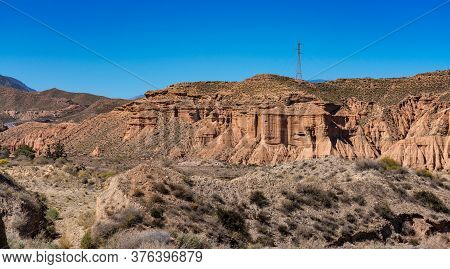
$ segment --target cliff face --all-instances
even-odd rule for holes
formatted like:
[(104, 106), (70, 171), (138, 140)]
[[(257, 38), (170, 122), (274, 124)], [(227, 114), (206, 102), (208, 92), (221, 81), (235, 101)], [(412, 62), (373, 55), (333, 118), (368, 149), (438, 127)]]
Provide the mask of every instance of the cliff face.
[[(192, 126), (192, 131), (183, 134), (189, 141), (184, 151), (177, 148), (176, 155), (183, 155), (191, 153), (201, 158), (218, 159), (234, 163), (257, 164), (268, 164), (333, 155), (349, 159), (364, 158), (377, 158), (383, 155), (389, 156), (412, 168), (450, 169), (449, 154), (449, 103), (440, 99), (443, 94), (438, 92), (405, 97), (398, 105), (384, 106), (376, 102), (367, 102), (352, 98), (344, 99), (340, 105), (325, 101), (313, 93), (318, 90), (312, 85), (290, 81), (294, 86), (285, 88), (276, 76), (257, 76), (238, 85), (215, 84), (211, 83), (178, 84), (161, 91), (148, 92), (145, 99), (126, 105), (120, 110), (133, 113), (123, 140), (127, 141), (143, 135), (150, 136), (164, 132), (170, 133), (174, 132), (173, 122), (180, 122)], [(278, 83), (277, 87), (268, 87), (251, 89), (249, 85), (269, 85)], [(448, 92), (448, 88), (442, 92)]]
[(341, 80), (319, 84), (312, 84), (274, 75), (259, 75), (241, 82), (203, 82), (175, 84), (163, 90), (147, 92), (144, 98), (132, 102), (113, 111), (73, 125), (54, 124), (49, 126), (44, 124), (32, 124), (16, 127), (0, 134), (0, 144), (13, 147), (21, 143), (30, 143), (40, 152), (49, 141), (63, 140), (75, 154), (92, 154), (101, 157), (124, 155), (131, 157), (168, 156), (172, 158), (194, 158), (217, 159), (232, 163), (255, 164), (269, 164), (328, 156), (336, 156), (348, 159), (367, 158), (375, 159), (384, 156), (390, 156), (403, 164), (417, 169), (450, 170), (449, 128), (450, 118), (450, 75), (444, 71), (407, 78), (375, 80), (370, 79)]

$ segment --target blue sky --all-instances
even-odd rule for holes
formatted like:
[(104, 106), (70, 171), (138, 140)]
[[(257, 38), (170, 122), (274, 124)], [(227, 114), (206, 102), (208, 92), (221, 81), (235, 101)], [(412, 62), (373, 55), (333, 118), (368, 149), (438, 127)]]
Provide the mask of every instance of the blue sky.
[[(239, 1), (235, 0), (222, 1), (112, 0), (107, 1), (89, 0), (4, 0), (132, 71), (160, 88), (176, 82), (204, 80), (241, 80), (258, 73), (272, 73), (289, 76), (295, 76), (295, 48), (298, 38), (303, 42), (303, 61), (304, 77), (308, 78), (388, 32), (446, 1), (440, 0), (357, 1), (353, 0), (292, 1), (282, 0)], [(143, 94), (150, 86), (43, 27), (0, 3), (0, 74), (15, 77), (35, 89), (42, 90), (54, 87), (70, 91), (87, 92), (113, 97), (127, 98)], [(435, 12), (318, 77), (329, 80), (341, 77), (395, 77), (448, 68), (450, 64), (450, 3)]]

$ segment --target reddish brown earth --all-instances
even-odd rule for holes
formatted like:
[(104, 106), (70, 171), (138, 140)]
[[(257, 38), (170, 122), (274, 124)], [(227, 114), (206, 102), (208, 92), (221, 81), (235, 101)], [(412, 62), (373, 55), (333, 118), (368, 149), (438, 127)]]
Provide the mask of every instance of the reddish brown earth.
[(34, 120), (43, 121), (76, 121), (78, 122), (101, 113), (109, 112), (116, 107), (124, 104), (128, 101), (116, 99), (111, 99), (104, 97), (81, 93), (72, 93), (54, 89), (40, 92), (28, 91), (21, 91), (10, 87), (0, 86), (0, 119), (4, 122), (13, 122), (17, 124)]

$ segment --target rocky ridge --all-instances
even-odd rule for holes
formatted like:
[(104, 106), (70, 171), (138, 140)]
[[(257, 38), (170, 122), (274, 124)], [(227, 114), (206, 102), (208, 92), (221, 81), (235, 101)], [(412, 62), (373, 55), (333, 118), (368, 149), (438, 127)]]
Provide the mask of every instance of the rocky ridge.
[[(239, 170), (239, 166), (225, 166), (219, 163), (199, 162), (191, 172), (188, 162), (163, 167), (153, 162), (147, 162), (112, 178), (109, 187), (97, 198), (96, 221), (91, 232), (102, 248), (130, 247), (169, 248), (173, 247), (252, 248), (391, 248), (447, 248), (449, 244), (449, 212), (448, 179), (429, 178), (404, 169), (387, 171), (377, 162), (353, 162), (334, 157), (306, 160), (266, 167), (259, 167), (227, 180), (222, 179), (202, 173), (196, 174), (197, 169), (209, 167), (211, 171), (227, 167), (228, 172)], [(142, 233), (155, 230), (172, 231), (173, 241), (166, 240), (165, 245), (156, 244), (154, 236), (149, 235), (141, 239)]]
[[(315, 84), (274, 75), (259, 75), (240, 82), (200, 82), (174, 84), (163, 90), (147, 92), (144, 98), (133, 101), (108, 113), (100, 115), (77, 124), (45, 124), (31, 123), (0, 134), (0, 144), (13, 148), (21, 143), (28, 143), (41, 152), (44, 145), (59, 140), (65, 141), (73, 154), (101, 156), (106, 158), (112, 156), (148, 158), (159, 156), (186, 159), (215, 159), (231, 163), (254, 164), (272, 164), (328, 156), (336, 156), (348, 159), (373, 159), (385, 156), (391, 157), (403, 164), (417, 169), (446, 170), (450, 168), (450, 138), (449, 133), (450, 111), (449, 95), (450, 89), (450, 76), (447, 70), (398, 79), (348, 79)], [(91, 133), (105, 135), (100, 139)]]
[(50, 122), (57, 121), (61, 122), (68, 121), (81, 121), (90, 117), (113, 110), (116, 107), (128, 103), (125, 100), (111, 99), (104, 97), (80, 93), (71, 93), (55, 89), (39, 92), (31, 92), (21, 91), (13, 88), (0, 86), (0, 120), (6, 123), (13, 123), (16, 125), (26, 122), (33, 121)]

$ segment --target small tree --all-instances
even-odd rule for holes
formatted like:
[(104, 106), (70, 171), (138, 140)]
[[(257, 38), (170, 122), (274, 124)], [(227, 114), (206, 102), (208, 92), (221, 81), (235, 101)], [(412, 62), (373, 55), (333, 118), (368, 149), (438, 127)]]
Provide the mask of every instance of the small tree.
[(21, 145), (19, 145), (15, 151), (14, 154), (16, 157), (21, 156), (21, 155), (31, 159), (34, 159), (35, 157), (35, 151), (30, 146), (23, 144)]
[(52, 145), (47, 145), (46, 153), (45, 154), (46, 158), (52, 159), (55, 160), (59, 158), (63, 158), (67, 157), (64, 144), (58, 141), (58, 142)]

